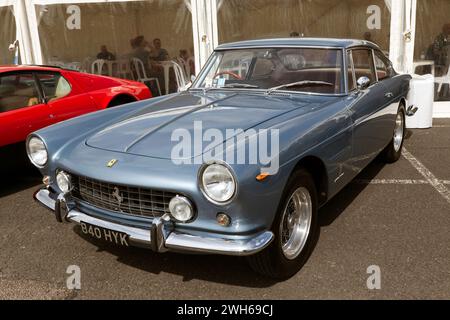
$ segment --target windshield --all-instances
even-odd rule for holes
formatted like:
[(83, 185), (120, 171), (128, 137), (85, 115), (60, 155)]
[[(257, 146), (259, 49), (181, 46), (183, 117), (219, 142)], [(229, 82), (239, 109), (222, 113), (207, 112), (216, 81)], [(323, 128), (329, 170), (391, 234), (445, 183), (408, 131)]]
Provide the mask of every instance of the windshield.
[(342, 50), (338, 49), (303, 48), (259, 48), (251, 49), (220, 51), (215, 52), (207, 65), (199, 76), (194, 88), (209, 89), (228, 89), (265, 90), (269, 93), (279, 90), (323, 94), (344, 94), (342, 66)]

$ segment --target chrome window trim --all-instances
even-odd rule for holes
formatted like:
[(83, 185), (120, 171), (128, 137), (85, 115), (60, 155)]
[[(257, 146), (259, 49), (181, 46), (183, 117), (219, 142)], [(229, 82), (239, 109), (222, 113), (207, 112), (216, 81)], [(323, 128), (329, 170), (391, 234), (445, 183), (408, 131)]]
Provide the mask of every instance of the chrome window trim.
[(375, 55), (374, 49), (371, 49), (373, 64), (373, 69), (375, 73), (376, 83), (378, 83), (379, 82), (378, 71), (376, 66)]
[(276, 48), (283, 48), (287, 49), (292, 48), (297, 48), (318, 49), (323, 49), (342, 50), (346, 48), (342, 46), (322, 46), (318, 45), (318, 46), (296, 45), (271, 45), (269, 46), (265, 45), (261, 45), (259, 46), (244, 46), (240, 47), (224, 48), (216, 48), (215, 50), (216, 52), (225, 51), (241, 50), (248, 49), (262, 49), (267, 48), (265, 49)]
[[(341, 64), (341, 81), (343, 81), (343, 85), (344, 91), (343, 89), (345, 95), (348, 95), (349, 93), (348, 82), (348, 75), (346, 71), (347, 69), (346, 49), (342, 47), (341, 52), (341, 57), (342, 55)], [(342, 92), (342, 87), (341, 90)]]
[(203, 88), (197, 87), (198, 85), (198, 83), (202, 83), (205, 79), (208, 73), (203, 71), (206, 70), (210, 68), (212, 63), (214, 62), (214, 55), (217, 51), (215, 50), (210, 56), (205, 64), (201, 70), (199, 74), (196, 78), (194, 82), (189, 90), (196, 89), (200, 90), (204, 90), (208, 88)]
[[(375, 81), (374, 81), (370, 84), (369, 88), (375, 85), (376, 84), (378, 84), (378, 80), (374, 58), (373, 51), (374, 49), (367, 46), (355, 46), (348, 49), (351, 50), (352, 50), (352, 63), (353, 61), (353, 51), (356, 50), (356, 51), (361, 50), (366, 50), (372, 53), (372, 58), (373, 68), (371, 68), (371, 71), (375, 73)], [(355, 71), (355, 81), (357, 81), (356, 76), (356, 68)], [(370, 59), (369, 60), (370, 62)]]
[[(383, 51), (373, 49), (374, 62), (377, 76), (378, 79), (378, 67), (377, 69), (375, 58), (377, 52), (381, 57), (379, 57), (377, 56), (380, 61), (385, 65), (386, 69), (386, 71), (388, 71), (390, 66), (393, 70), (392, 62), (386, 57), (384, 55), (382, 52)], [(386, 78), (382, 79), (381, 81), (392, 78), (392, 75), (388, 74), (388, 75)], [(381, 58), (382, 57), (385, 57), (385, 59)]]
[[(354, 88), (351, 90), (349, 90), (349, 94), (352, 92), (358, 91), (356, 78), (356, 74), (354, 66), (353, 55), (353, 50), (351, 49), (347, 49), (346, 53), (346, 57), (349, 57), (350, 59), (351, 69), (353, 76), (353, 84)], [(346, 59), (346, 62), (348, 62), (348, 59)], [(348, 86), (348, 82), (347, 80), (347, 84)]]

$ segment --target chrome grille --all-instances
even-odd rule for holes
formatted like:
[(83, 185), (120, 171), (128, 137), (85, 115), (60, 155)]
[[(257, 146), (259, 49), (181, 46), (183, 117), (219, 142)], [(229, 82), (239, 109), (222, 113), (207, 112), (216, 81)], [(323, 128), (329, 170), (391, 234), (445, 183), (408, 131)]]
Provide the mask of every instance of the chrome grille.
[(72, 176), (74, 187), (72, 195), (76, 200), (80, 200), (99, 208), (130, 215), (148, 217), (159, 217), (169, 212), (169, 202), (177, 194), (156, 190), (126, 186), (108, 183), (92, 179), (86, 177)]

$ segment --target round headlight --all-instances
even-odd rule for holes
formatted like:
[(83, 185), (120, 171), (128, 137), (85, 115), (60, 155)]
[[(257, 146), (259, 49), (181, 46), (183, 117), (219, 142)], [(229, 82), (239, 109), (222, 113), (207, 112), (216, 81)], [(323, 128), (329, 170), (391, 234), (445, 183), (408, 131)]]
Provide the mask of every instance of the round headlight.
[(59, 171), (57, 174), (56, 179), (57, 184), (59, 189), (64, 193), (70, 192), (72, 188), (71, 179), (70, 175), (69, 175), (63, 171)]
[(179, 196), (175, 196), (177, 197), (172, 198), (169, 204), (169, 209), (172, 216), (172, 217), (178, 221), (182, 222), (186, 222), (192, 219), (194, 215), (194, 211), (192, 205), (188, 199), (184, 197)]
[(236, 182), (233, 175), (230, 170), (226, 166), (219, 164), (211, 164), (206, 167), (203, 171), (201, 177), (201, 187), (206, 196), (213, 202), (221, 203), (225, 203), (231, 200), (234, 196), (236, 192), (237, 187)]
[(28, 156), (34, 165), (40, 167), (44, 166), (47, 162), (48, 158), (48, 154), (44, 143), (40, 138), (36, 137), (32, 137), (28, 142), (27, 147)]

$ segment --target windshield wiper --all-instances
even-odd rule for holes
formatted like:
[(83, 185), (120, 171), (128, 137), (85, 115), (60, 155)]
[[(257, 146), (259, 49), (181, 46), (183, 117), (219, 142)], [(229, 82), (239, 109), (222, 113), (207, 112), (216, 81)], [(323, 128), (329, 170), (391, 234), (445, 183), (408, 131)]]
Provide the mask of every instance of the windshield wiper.
[(258, 89), (259, 87), (259, 86), (247, 84), (241, 83), (230, 83), (232, 84), (228, 84), (220, 88), (249, 88)]
[(233, 83), (232, 84), (228, 84), (224, 86), (220, 87), (213, 87), (201, 88), (204, 94), (212, 90), (219, 90), (225, 88), (225, 89), (230, 88), (235, 88), (254, 89), (258, 89), (259, 87), (259, 86), (247, 84)]
[(281, 89), (286, 89), (291, 87), (304, 86), (309, 86), (313, 85), (322, 86), (335, 86), (332, 83), (323, 81), (316, 81), (306, 80), (304, 81), (300, 81), (292, 83), (282, 85), (271, 88), (266, 91), (267, 96), (268, 95), (275, 91), (277, 91)]

